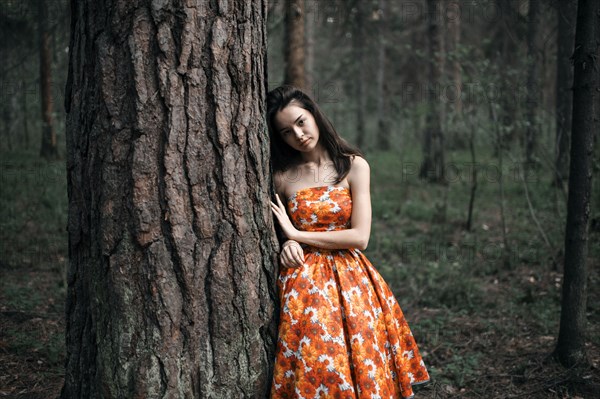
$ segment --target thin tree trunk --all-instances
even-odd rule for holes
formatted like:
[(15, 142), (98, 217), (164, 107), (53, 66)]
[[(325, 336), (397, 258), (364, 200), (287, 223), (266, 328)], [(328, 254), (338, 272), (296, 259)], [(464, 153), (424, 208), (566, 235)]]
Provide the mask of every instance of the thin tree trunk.
[[(498, 179), (500, 210), (501, 224), (503, 243), (502, 252), (503, 262), (503, 266), (508, 269), (512, 268), (511, 259), (511, 249), (507, 235), (505, 204), (505, 196), (503, 178), (503, 174), (499, 172)], [(501, 130), (498, 121), (494, 104), (490, 102), (488, 103), (495, 133), (495, 142), (494, 142), (498, 159), (498, 170), (503, 171), (503, 154)]]
[(511, 150), (512, 145), (519, 136), (516, 127), (517, 118), (521, 118), (518, 111), (518, 101), (515, 101), (516, 89), (514, 82), (514, 73), (516, 69), (516, 61), (515, 50), (520, 56), (519, 45), (519, 34), (515, 35), (507, 30), (513, 27), (515, 31), (521, 30), (521, 22), (518, 17), (518, 13), (512, 9), (512, 4), (505, 0), (496, 0), (496, 6), (502, 17), (493, 23), (500, 23), (500, 28), (497, 29), (499, 33), (496, 37), (499, 50), (499, 54), (495, 61), (499, 65), (503, 65), (500, 69), (500, 75), (499, 92), (504, 94), (498, 98), (501, 105), (499, 111), (498, 120), (502, 127), (499, 146), (494, 146), (494, 156), (497, 157), (499, 149)]
[(48, 10), (46, 0), (38, 0), (38, 19), (39, 39), (40, 61), (39, 60), (40, 76), (41, 110), (42, 116), (42, 138), (40, 152), (41, 156), (48, 159), (56, 158), (58, 154), (57, 139), (53, 124), (52, 115), (53, 108), (52, 105), (52, 93), (51, 86), (52, 78), (51, 69), (52, 65), (50, 43), (50, 38), (47, 27)]
[(527, 83), (526, 81), (527, 97), (525, 115), (527, 126), (525, 133), (525, 169), (534, 162), (534, 152), (536, 145), (539, 129), (537, 121), (537, 111), (540, 98), (539, 91), (538, 74), (539, 76), (538, 62), (539, 61), (537, 40), (540, 16), (539, 15), (539, 0), (529, 0), (527, 43), (528, 48), (527, 67)]
[(18, 116), (17, 118), (19, 108), (17, 92), (11, 96), (7, 105), (9, 114), (7, 118), (8, 130), (8, 135), (15, 148), (22, 148), (22, 144), (23, 138), (18, 129)]
[[(439, 77), (437, 82), (436, 99), (438, 103), (439, 125), (439, 137), (440, 143), (438, 147), (434, 147), (434, 150), (441, 151), (443, 146), (444, 137), (443, 133), (447, 130), (446, 122), (447, 120), (446, 115), (447, 111), (446, 108), (447, 104), (443, 89), (447, 83), (446, 52), (447, 42), (446, 37), (447, 33), (446, 26), (446, 19), (445, 14), (439, 14), (443, 16), (438, 19), (438, 39), (439, 45), (438, 54), (436, 58), (436, 66), (438, 70)], [(440, 11), (445, 8), (445, 4), (438, 0), (438, 7), (440, 7)], [(441, 157), (443, 166), (443, 153), (441, 156), (438, 151), (437, 158)]]
[(379, 19), (378, 23), (379, 27), (378, 32), (378, 61), (377, 84), (377, 111), (378, 119), (377, 146), (379, 150), (390, 150), (390, 133), (391, 135), (389, 120), (389, 104), (386, 80), (387, 48), (388, 27), (387, 18), (387, 0), (379, 0)]
[[(477, 129), (476, 125), (473, 120), (472, 112), (467, 112), (467, 116), (461, 114), (462, 118), (469, 123), (464, 125), (469, 129), (469, 149), (470, 151), (472, 168), (471, 173), (471, 185), (467, 220), (465, 224), (465, 229), (470, 232), (471, 230), (473, 219), (473, 214), (474, 204), (476, 196), (478, 175), (475, 145), (475, 136)], [(472, 111), (472, 109), (468, 110)]]
[(11, 112), (10, 108), (11, 104), (9, 103), (4, 103), (2, 109), (3, 129), (3, 134), (6, 138), (5, 140), (7, 145), (6, 149), (9, 151), (13, 151), (13, 148), (11, 134), (11, 124), (12, 126), (11, 117)]
[(365, 25), (366, 21), (364, 0), (357, 0), (355, 4), (356, 11), (353, 28), (353, 51), (356, 62), (354, 77), (355, 81), (356, 99), (356, 143), (359, 148), (365, 149), (366, 141), (366, 119), (365, 115), (366, 109), (366, 91), (364, 79), (365, 67)]
[(24, 146), (25, 149), (29, 149), (30, 143), (29, 135), (28, 118), (27, 92), (25, 79), (23, 80), (21, 86), (21, 114), (22, 112)]
[(458, 52), (461, 40), (461, 8), (459, 2), (456, 0), (451, 0), (447, 6), (447, 7), (451, 12), (447, 26), (449, 31), (450, 46), (449, 47), (454, 54), (452, 65), (452, 70), (451, 74), (453, 82), (454, 90), (458, 96), (454, 100), (454, 110), (457, 115), (461, 115), (463, 106), (461, 94), (462, 92), (462, 79), (461, 66), (459, 60), (459, 54)]
[(423, 144), (423, 160), (420, 168), (419, 177), (434, 182), (444, 183), (444, 156), (442, 124), (442, 111), (439, 97), (438, 88), (441, 81), (443, 66), (443, 60), (444, 56), (442, 51), (441, 32), (438, 15), (440, 5), (439, 0), (427, 0), (428, 12), (428, 28), (427, 32), (428, 40), (428, 53), (430, 61), (428, 67), (429, 82), (428, 95), (428, 103), (426, 121)]
[(304, 34), (304, 0), (286, 0), (286, 10), (285, 17), (286, 29), (285, 52), (286, 67), (285, 70), (285, 83), (295, 86), (301, 89), (306, 89), (305, 78), (305, 73)]
[(305, 85), (314, 98), (317, 98), (318, 91), (315, 87), (315, 64), (315, 40), (314, 40), (316, 20), (319, 15), (318, 2), (314, 0), (306, 0), (308, 4), (306, 8), (306, 17), (305, 26), (306, 30), (305, 35), (306, 40), (305, 79)]
[(578, 0), (574, 61), (573, 104), (567, 210), (567, 217), (565, 237), (564, 273), (561, 308), (560, 327), (556, 348), (554, 354), (565, 367), (571, 367), (577, 364), (588, 363), (585, 349), (587, 282), (588, 223), (589, 219), (592, 171), (592, 158), (594, 143), (594, 136), (600, 129), (600, 49), (600, 3), (596, 0)]
[(68, 81), (65, 95), (67, 149), (69, 262), (66, 313), (66, 376), (61, 398), (265, 398), (269, 392), (276, 339), (276, 239), (269, 199), (272, 193), (264, 119), (266, 90), (266, 1), (224, 0), (193, 2), (164, 1), (140, 4), (126, 0), (111, 1), (73, 0)]
[(575, 27), (577, 14), (577, 0), (564, 0), (557, 3), (558, 24), (557, 47), (556, 102), (556, 131), (555, 154), (555, 164), (554, 185), (558, 187), (563, 187), (563, 181), (568, 180), (568, 157), (572, 109), (572, 95), (573, 69), (571, 61), (571, 57), (574, 49)]

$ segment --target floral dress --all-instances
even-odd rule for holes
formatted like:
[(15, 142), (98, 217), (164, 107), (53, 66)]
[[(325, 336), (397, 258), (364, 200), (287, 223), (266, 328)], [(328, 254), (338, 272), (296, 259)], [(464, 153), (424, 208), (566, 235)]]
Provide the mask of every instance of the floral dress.
[[(390, 399), (409, 398), (413, 396), (412, 385), (429, 382), (429, 375), (402, 311), (390, 288), (363, 253), (355, 248), (330, 250), (302, 244), (304, 252), (304, 265), (297, 268), (282, 268), (278, 276), (277, 285), (281, 303), (280, 319), (273, 379), (271, 387), (271, 399)], [(301, 189), (286, 200), (292, 222), (300, 231), (330, 231), (350, 228), (352, 202), (350, 189), (346, 187), (328, 185)]]

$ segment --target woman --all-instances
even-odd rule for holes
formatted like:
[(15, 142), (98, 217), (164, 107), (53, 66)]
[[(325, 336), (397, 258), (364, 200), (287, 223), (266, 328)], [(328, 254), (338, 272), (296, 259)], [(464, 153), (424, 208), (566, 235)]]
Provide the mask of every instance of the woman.
[(267, 121), (270, 135), (273, 176), (276, 188), (276, 202), (271, 202), (272, 209), (287, 240), (283, 245), (280, 258), (282, 265), (277, 282), (281, 303), (280, 321), (273, 380), (271, 388), (271, 399), (288, 398), (392, 399), (413, 397), (412, 385), (427, 382), (429, 376), (401, 309), (388, 286), (362, 252), (368, 245), (371, 221), (370, 184), (370, 168), (362, 153), (341, 138), (313, 100), (300, 90), (291, 86), (281, 86), (267, 95)]

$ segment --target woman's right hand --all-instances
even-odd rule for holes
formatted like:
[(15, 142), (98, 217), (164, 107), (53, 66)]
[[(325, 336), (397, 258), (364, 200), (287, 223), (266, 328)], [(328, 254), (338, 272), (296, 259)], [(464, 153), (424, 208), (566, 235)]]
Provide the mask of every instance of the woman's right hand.
[(303, 250), (299, 243), (293, 240), (288, 240), (283, 244), (283, 248), (280, 254), (280, 262), (283, 267), (288, 268), (294, 268), (302, 266), (304, 262), (304, 257)]

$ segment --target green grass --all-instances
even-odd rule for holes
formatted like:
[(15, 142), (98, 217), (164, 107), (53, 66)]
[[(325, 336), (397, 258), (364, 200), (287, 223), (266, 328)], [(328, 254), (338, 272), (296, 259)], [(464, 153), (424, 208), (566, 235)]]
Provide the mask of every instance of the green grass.
[(38, 355), (34, 357), (42, 359), (62, 373), (62, 369), (65, 349), (63, 331), (53, 331), (49, 333), (42, 330), (24, 330), (21, 328), (8, 328), (5, 332), (8, 343), (7, 348), (10, 352), (21, 354), (29, 354), (29, 356)]
[(66, 221), (67, 213), (66, 167), (64, 161), (46, 162), (34, 153), (2, 153), (0, 183), (2, 188), (0, 192), (0, 245), (2, 268), (19, 268), (30, 265), (37, 269), (62, 269), (67, 251)]
[[(367, 153), (372, 173), (373, 228), (369, 245), (365, 253), (392, 288), (405, 312), (419, 345), (433, 353), (424, 359), (432, 369), (432, 377), (440, 383), (460, 387), (475, 380), (482, 368), (490, 366), (489, 353), (502, 350), (503, 339), (522, 336), (524, 344), (532, 337), (557, 336), (560, 311), (560, 285), (554, 281), (562, 272), (562, 259), (557, 258), (560, 270), (553, 270), (552, 259), (564, 245), (564, 230), (566, 215), (566, 202), (563, 194), (551, 187), (550, 171), (538, 170), (530, 175), (527, 186), (532, 206), (551, 247), (545, 243), (529, 209), (523, 180), (518, 173), (520, 166), (505, 159), (503, 169), (505, 219), (509, 252), (504, 248), (501, 221), (498, 163), (489, 152), (478, 148), (478, 184), (474, 207), (472, 230), (467, 232), (462, 227), (467, 218), (472, 168), (469, 152), (456, 150), (448, 154), (447, 164), (452, 165), (454, 173), (447, 186), (428, 184), (417, 177), (420, 155), (418, 149), (398, 154)], [(591, 235), (590, 240), (590, 268), (598, 265), (598, 253), (597, 236)], [(590, 339), (597, 344), (598, 334), (593, 332), (598, 323), (598, 313), (594, 311), (590, 318)], [(470, 341), (470, 347), (460, 346), (463, 340)], [(459, 322), (463, 318), (469, 321), (466, 325)], [(442, 207), (447, 196), (445, 214)], [(477, 336), (472, 336), (473, 329), (479, 332)]]
[[(552, 248), (545, 244), (528, 208), (523, 181), (514, 177), (514, 165), (505, 161), (505, 213), (510, 264), (505, 264), (500, 212), (500, 192), (497, 176), (491, 177), (498, 164), (482, 146), (478, 155), (480, 171), (471, 231), (464, 230), (468, 207), (470, 184), (470, 157), (467, 151), (456, 150), (448, 153), (448, 162), (455, 166), (455, 177), (445, 186), (428, 184), (417, 177), (421, 151), (407, 149), (400, 153), (378, 153), (366, 154), (370, 163), (373, 219), (370, 242), (365, 253), (396, 294), (419, 345), (436, 387), (473, 388), (480, 375), (494, 366), (501, 368), (498, 373), (511, 374), (511, 358), (504, 356), (508, 350), (522, 351), (530, 345), (540, 351), (551, 351), (551, 347), (540, 346), (559, 331), (561, 258), (558, 271), (552, 268), (552, 258), (563, 245), (566, 202), (549, 184), (550, 174), (542, 171), (528, 186), (532, 205)], [(46, 371), (55, 376), (59, 374), (64, 352), (63, 310), (65, 293), (64, 276), (67, 259), (67, 215), (66, 174), (64, 161), (46, 163), (33, 153), (3, 154), (0, 199), (0, 236), (1, 264), (0, 301), (3, 311), (22, 315), (11, 320), (0, 330), (7, 351), (28, 358), (33, 356), (52, 366)], [(599, 312), (592, 304), (599, 298), (593, 288), (599, 283), (597, 269), (600, 252), (597, 233), (591, 233), (589, 250), (590, 289), (588, 339), (596, 346), (600, 345)], [(600, 213), (596, 205), (600, 196), (596, 178), (593, 193), (592, 218)]]
[(3, 305), (8, 309), (15, 310), (22, 312), (29, 313), (36, 312), (39, 307), (43, 304), (44, 300), (43, 296), (37, 288), (23, 284), (15, 284), (12, 280), (4, 279), (0, 288), (2, 291), (4, 299)]
[(66, 290), (64, 280), (67, 257), (67, 235), (66, 231), (67, 209), (66, 171), (64, 160), (47, 162), (33, 152), (2, 153), (0, 168), (0, 305), (2, 312), (2, 326), (0, 332), (4, 353), (8, 356), (15, 356), (25, 362), (23, 367), (27, 370), (27, 362), (35, 361), (35, 369), (43, 368), (55, 378), (62, 373), (63, 361), (65, 353), (64, 336), (64, 301)]

